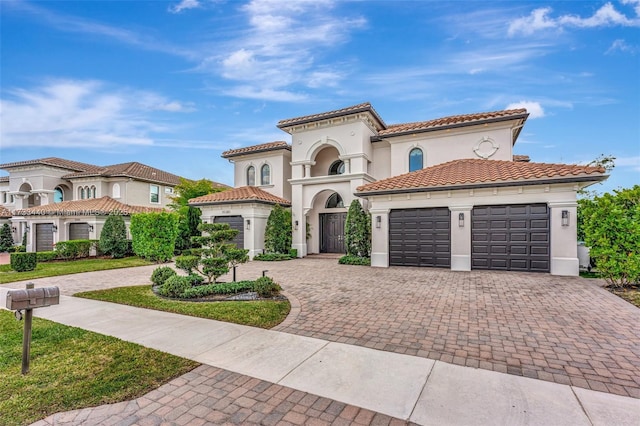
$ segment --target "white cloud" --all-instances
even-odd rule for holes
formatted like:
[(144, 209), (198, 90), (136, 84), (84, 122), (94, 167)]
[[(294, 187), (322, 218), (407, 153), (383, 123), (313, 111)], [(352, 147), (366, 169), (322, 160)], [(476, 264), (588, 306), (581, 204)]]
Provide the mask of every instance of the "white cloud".
[(627, 52), (632, 54), (636, 53), (638, 49), (635, 47), (631, 46), (623, 39), (616, 39), (605, 53), (606, 54), (611, 54), (617, 51), (623, 52)]
[(548, 7), (534, 9), (529, 16), (522, 17), (514, 20), (509, 24), (508, 33), (511, 36), (519, 34), (526, 35), (530, 35), (536, 32), (547, 29), (556, 29), (561, 30), (566, 27), (588, 28), (592, 28), (612, 26), (640, 26), (640, 0), (624, 0), (623, 4), (633, 4), (636, 17), (628, 17), (616, 9), (612, 3), (608, 2), (599, 8), (593, 15), (586, 18), (574, 15), (562, 15), (556, 18), (551, 16), (552, 9)]
[[(304, 88), (333, 87), (344, 78), (345, 72), (336, 65), (321, 64), (323, 51), (346, 41), (351, 32), (363, 27), (367, 22), (362, 18), (350, 18), (334, 12), (335, 1), (329, 0), (284, 2), (277, 0), (253, 0), (239, 8), (246, 17), (249, 26), (222, 48), (222, 53), (208, 56), (200, 62), (199, 70), (219, 74), (228, 80), (235, 81), (238, 86), (225, 92), (232, 96), (281, 101), (305, 100)], [(215, 46), (219, 51), (222, 46)]]
[(57, 147), (90, 147), (97, 148), (118, 145), (153, 145), (152, 133), (167, 131), (166, 123), (161, 125), (153, 118), (154, 111), (167, 112), (184, 112), (194, 109), (190, 105), (167, 99), (155, 93), (125, 89), (110, 89), (104, 82), (81, 80), (60, 80), (47, 83), (39, 87), (28, 89), (6, 89), (7, 96), (0, 100), (0, 138), (3, 148), (36, 146)]
[(633, 156), (631, 157), (626, 157), (616, 158), (615, 163), (616, 167), (629, 167), (636, 171), (640, 171), (640, 156)]
[(532, 119), (540, 118), (545, 116), (544, 110), (540, 103), (532, 101), (519, 101), (521, 102), (512, 103), (507, 105), (506, 109), (514, 109), (525, 108), (529, 114), (529, 118)]
[(168, 8), (169, 12), (174, 13), (179, 13), (183, 11), (184, 10), (192, 9), (201, 7), (199, 0), (182, 0), (177, 4)]

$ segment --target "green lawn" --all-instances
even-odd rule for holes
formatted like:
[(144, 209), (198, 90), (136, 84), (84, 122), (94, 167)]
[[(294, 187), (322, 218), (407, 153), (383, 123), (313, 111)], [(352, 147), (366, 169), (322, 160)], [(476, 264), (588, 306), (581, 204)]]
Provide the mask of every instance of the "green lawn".
[(117, 303), (139, 307), (188, 315), (198, 317), (270, 329), (282, 322), (290, 312), (290, 305), (288, 301), (236, 301), (212, 302), (188, 302), (168, 300), (156, 296), (148, 285), (117, 288), (79, 293), (74, 296)]
[(141, 266), (150, 265), (153, 263), (137, 257), (129, 257), (122, 259), (86, 259), (71, 261), (65, 261), (45, 262), (39, 263), (34, 271), (20, 272), (16, 272), (11, 269), (10, 265), (0, 265), (0, 284), (32, 279), (87, 272)]
[(24, 322), (16, 320), (11, 312), (0, 310), (0, 425), (25, 425), (54, 413), (132, 399), (141, 396), (173, 378), (185, 373), (196, 367), (198, 363), (120, 340), (34, 317), (31, 351), (30, 374), (21, 376), (22, 332)]

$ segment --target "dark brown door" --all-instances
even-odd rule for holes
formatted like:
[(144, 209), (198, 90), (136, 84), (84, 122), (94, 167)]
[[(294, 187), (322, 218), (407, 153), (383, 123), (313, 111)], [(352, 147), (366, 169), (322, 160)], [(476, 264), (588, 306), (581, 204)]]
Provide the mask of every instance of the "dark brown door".
[(214, 218), (214, 223), (225, 223), (229, 224), (231, 228), (239, 231), (237, 235), (231, 242), (235, 244), (237, 248), (244, 249), (244, 220), (242, 216), (219, 216)]
[(69, 240), (74, 240), (89, 239), (90, 233), (89, 235), (88, 223), (73, 223), (69, 225)]
[(472, 269), (506, 270), (515, 271), (550, 272), (550, 229), (549, 210), (546, 204), (521, 205), (477, 206), (472, 211)]
[(389, 217), (389, 265), (397, 266), (442, 267), (446, 268), (450, 267), (451, 261), (450, 236), (450, 212), (448, 207), (443, 208), (403, 209), (391, 210)]
[(36, 252), (45, 251), (49, 251), (53, 250), (53, 224), (36, 224)]
[(344, 232), (346, 216), (346, 213), (326, 213), (320, 215), (321, 229), (321, 236), (322, 234), (320, 252), (323, 253), (346, 253), (344, 238)]

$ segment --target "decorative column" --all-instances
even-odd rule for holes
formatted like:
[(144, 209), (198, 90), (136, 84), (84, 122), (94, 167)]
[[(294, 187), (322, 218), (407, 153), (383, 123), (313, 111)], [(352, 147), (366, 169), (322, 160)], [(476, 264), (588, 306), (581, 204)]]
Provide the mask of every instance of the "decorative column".
[(451, 213), (450, 220), (451, 265), (451, 270), (456, 271), (471, 271), (471, 216), (472, 206), (467, 205), (465, 206), (450, 206), (449, 208)]
[(571, 201), (569, 202), (552, 202), (548, 203), (550, 210), (550, 273), (553, 275), (579, 276), (579, 261), (577, 255), (577, 202)]
[(372, 240), (371, 263), (372, 267), (389, 267), (389, 229), (388, 225), (389, 219), (389, 209), (369, 209), (372, 219), (371, 234)]

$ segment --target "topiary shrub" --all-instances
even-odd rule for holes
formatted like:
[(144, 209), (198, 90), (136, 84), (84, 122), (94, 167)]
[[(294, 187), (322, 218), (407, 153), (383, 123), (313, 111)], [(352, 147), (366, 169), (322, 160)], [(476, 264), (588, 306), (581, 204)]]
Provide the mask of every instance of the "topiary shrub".
[(150, 279), (153, 284), (157, 286), (160, 286), (164, 284), (168, 278), (178, 275), (174, 269), (164, 266), (166, 267), (160, 267), (155, 269), (152, 274)]
[(366, 258), (370, 257), (371, 247), (371, 217), (363, 209), (358, 200), (353, 200), (350, 206), (346, 217), (345, 226), (345, 245), (347, 254), (353, 256), (357, 256)]
[(157, 292), (161, 295), (167, 297), (177, 298), (181, 298), (185, 291), (191, 288), (191, 281), (189, 277), (185, 276), (180, 276), (176, 275), (168, 278), (163, 285), (158, 288)]
[(201, 276), (193, 273), (186, 276), (189, 278), (192, 287), (197, 287), (203, 285), (204, 281), (204, 277)]
[(279, 284), (275, 282), (269, 277), (264, 276), (259, 278), (255, 281), (253, 290), (261, 297), (266, 298), (270, 298), (278, 295), (282, 289)]
[(13, 246), (13, 238), (11, 230), (9, 224), (5, 223), (0, 229), (0, 252), (6, 252), (10, 250)]
[(22, 272), (35, 270), (37, 263), (37, 254), (34, 252), (30, 252), (28, 253), (12, 253), (10, 256), (10, 264), (12, 269), (17, 272)]
[(122, 215), (118, 212), (112, 212), (107, 218), (100, 234), (99, 249), (102, 254), (116, 258), (122, 258), (126, 256), (128, 249), (128, 245), (126, 231), (126, 226)]

